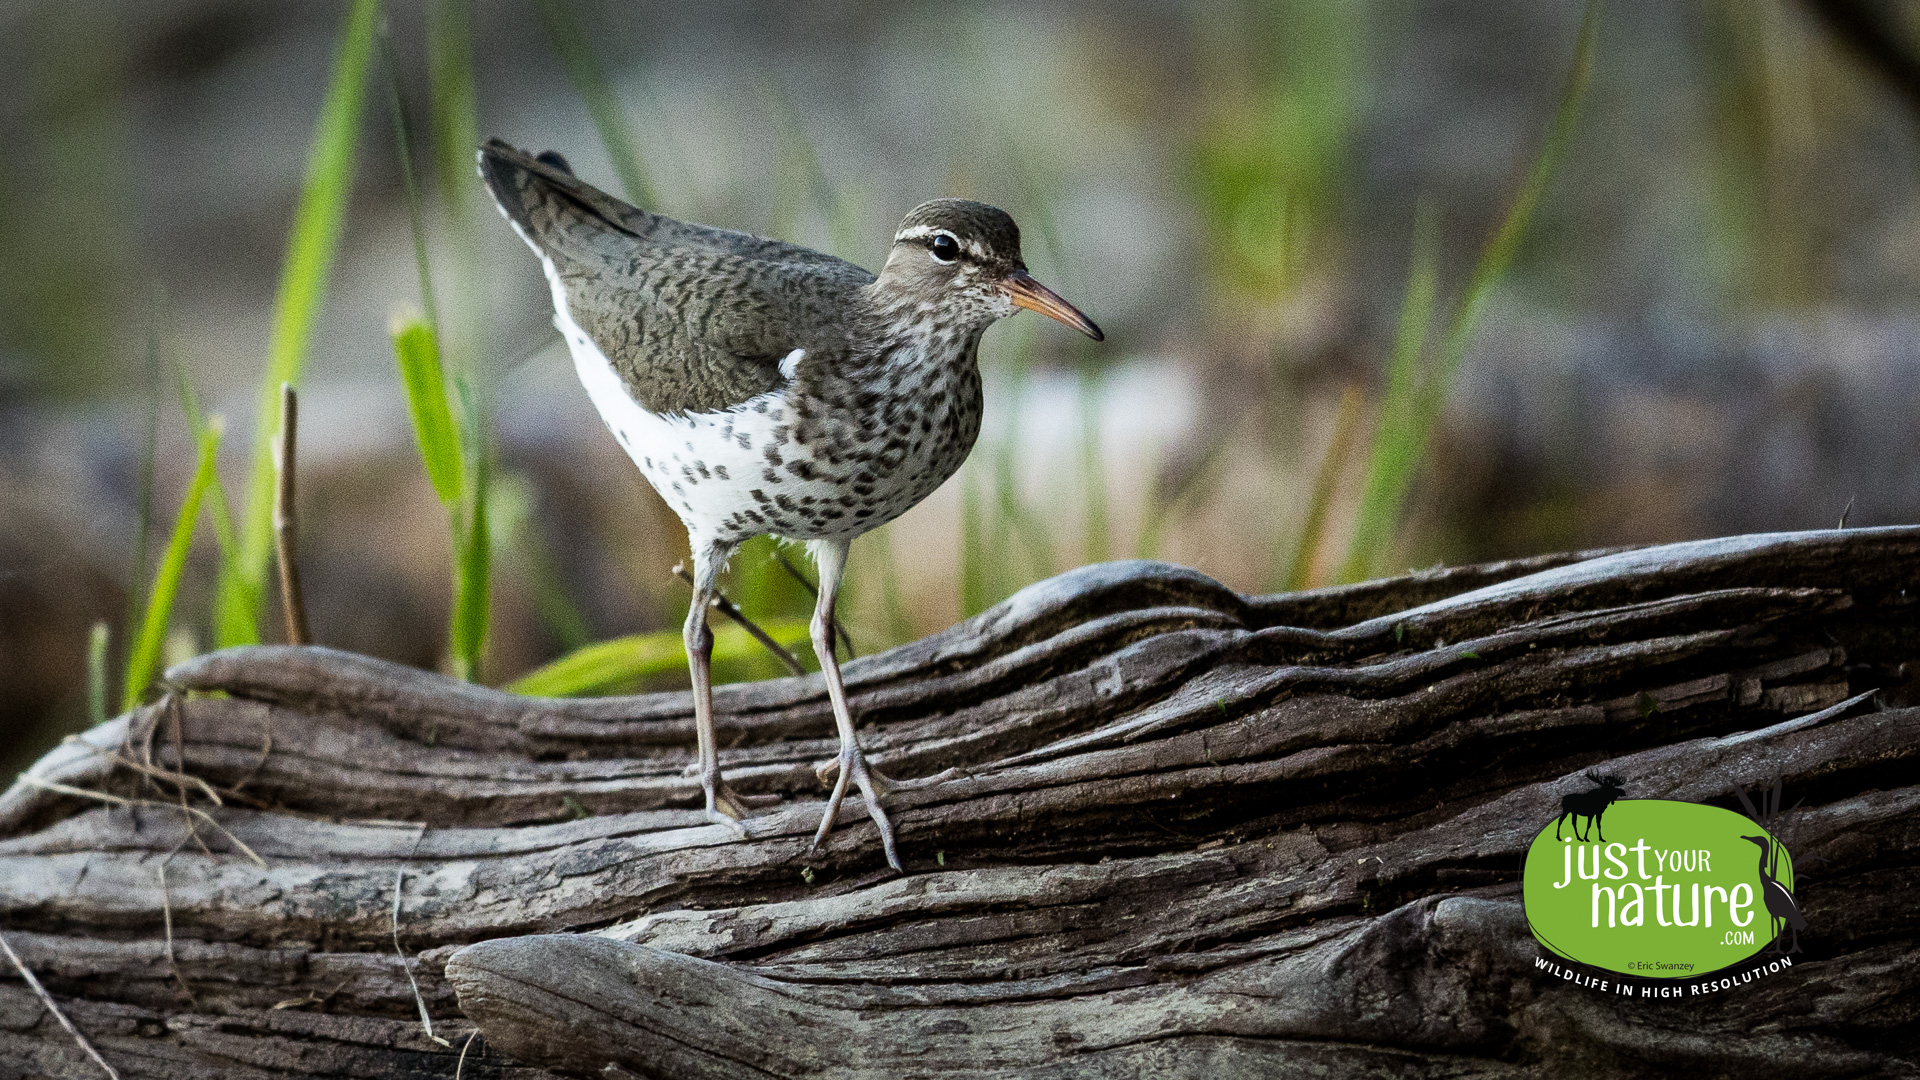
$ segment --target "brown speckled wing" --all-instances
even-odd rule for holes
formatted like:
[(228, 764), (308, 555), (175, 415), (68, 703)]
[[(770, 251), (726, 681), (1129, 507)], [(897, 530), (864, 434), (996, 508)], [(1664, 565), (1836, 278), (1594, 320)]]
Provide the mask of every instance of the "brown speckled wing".
[(804, 248), (739, 232), (680, 222), (633, 207), (498, 140), (490, 140), (480, 152), (481, 172), (499, 204), (527, 241), (553, 260), (565, 288), (571, 314), (616, 368), (638, 405), (657, 414), (717, 412), (783, 385), (779, 362), (797, 347), (812, 355), (844, 349), (844, 315), (856, 292), (874, 277), (853, 264)]

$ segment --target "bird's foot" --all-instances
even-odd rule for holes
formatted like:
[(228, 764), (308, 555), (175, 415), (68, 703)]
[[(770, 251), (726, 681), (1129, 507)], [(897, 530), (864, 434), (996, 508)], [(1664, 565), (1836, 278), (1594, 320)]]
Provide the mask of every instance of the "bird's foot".
[(711, 774), (701, 775), (697, 765), (689, 772), (700, 776), (705, 797), (705, 813), (710, 821), (728, 826), (739, 838), (745, 838), (746, 832), (740, 822), (751, 815), (753, 811), (767, 808), (781, 801), (779, 796), (770, 794), (747, 795), (738, 791), (719, 776), (717, 770)]
[(747, 830), (739, 818), (716, 807), (706, 809), (705, 814), (710, 823), (722, 826), (728, 830), (736, 840), (744, 840), (748, 838)]
[[(928, 776), (902, 780), (894, 780), (867, 764), (866, 772), (876, 787), (883, 793), (892, 793), (910, 791), (934, 787), (953, 780), (971, 776), (972, 772), (958, 767), (952, 767)], [(841, 769), (841, 760), (837, 757), (819, 763), (815, 768), (816, 775), (823, 786), (833, 786)]]
[[(834, 784), (827, 808), (809, 850), (816, 850), (829, 834), (836, 819), (850, 783), (858, 786), (869, 815), (879, 830), (888, 864), (896, 871), (903, 870), (897, 854), (893, 829), (882, 802), (883, 794), (904, 788), (902, 783), (889, 780), (871, 769), (857, 746), (849, 745), (831, 764)], [(922, 781), (916, 780), (904, 783), (919, 786)], [(828, 772), (824, 767), (819, 771), (825, 776)]]

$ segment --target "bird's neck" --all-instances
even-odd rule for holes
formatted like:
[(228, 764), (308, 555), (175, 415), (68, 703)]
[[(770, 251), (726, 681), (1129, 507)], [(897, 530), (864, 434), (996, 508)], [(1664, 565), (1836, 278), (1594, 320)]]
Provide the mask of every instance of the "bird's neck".
[(975, 318), (934, 301), (876, 288), (868, 294), (869, 301), (859, 336), (864, 345), (860, 365), (872, 379), (891, 379), (912, 371), (925, 373), (929, 368), (957, 372), (973, 369), (977, 361), (978, 344), (987, 326), (993, 321), (991, 316)]

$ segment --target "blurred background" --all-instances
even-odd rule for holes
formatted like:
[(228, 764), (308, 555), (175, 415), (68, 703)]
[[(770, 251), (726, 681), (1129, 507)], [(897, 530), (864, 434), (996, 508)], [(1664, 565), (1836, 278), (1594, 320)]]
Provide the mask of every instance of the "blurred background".
[[(481, 135), (564, 152), (582, 177), (675, 216), (789, 238), (876, 268), (904, 211), (934, 195), (974, 197), (1007, 208), (1023, 226), (1029, 266), (1106, 328), (1103, 346), (1028, 314), (999, 325), (983, 345), (988, 427), (964, 472), (904, 519), (856, 543), (843, 619), (862, 654), (934, 631), (1033, 581), (1087, 561), (1142, 556), (1188, 563), (1244, 592), (1310, 586), (1416, 566), (1749, 531), (1913, 522), (1920, 507), (1920, 169), (1915, 161), (1920, 29), (1910, 4), (1805, 0), (1608, 0), (1582, 53), (1583, 5), (1542, 0), (1033, 2), (613, 3), (590, 0), (389, 0), (335, 131), (340, 233), (315, 281), (310, 329), (287, 337), (291, 230), (315, 194), (316, 123), (372, 4), (180, 0), (86, 0), (0, 6), (0, 426), (0, 772), (9, 774), (88, 719), (89, 628), (103, 622), (108, 713), (142, 627), (156, 627), (162, 663), (226, 641), (214, 616), (225, 520), (242, 519), (271, 341), (303, 354), (298, 552), (315, 640), (426, 667), (461, 668), (447, 631), (460, 552), (476, 542), (489, 554), (487, 631), (471, 675), (501, 685), (580, 647), (617, 638), (660, 656), (576, 688), (675, 687), (685, 536), (593, 414), (556, 332), (537, 263), (485, 203), (469, 155)], [(437, 323), (456, 415), (471, 417), (467, 463), (488, 476), (481, 533), (428, 482), (389, 332), (396, 309), (425, 310)], [(196, 434), (182, 388), (227, 431), (171, 604), (147, 616), (167, 540), (196, 470)], [(737, 559), (727, 592), (790, 640), (809, 600), (763, 544)], [(1400, 495), (1366, 518), (1384, 448), (1413, 428)], [(1394, 402), (1396, 340), (1425, 397)], [(729, 677), (778, 674), (770, 659), (741, 648)], [(260, 636), (281, 639), (271, 599), (255, 605)], [(1543, 180), (1529, 216), (1512, 212), (1531, 176)], [(1516, 238), (1506, 262), (1487, 256), (1494, 235)]]

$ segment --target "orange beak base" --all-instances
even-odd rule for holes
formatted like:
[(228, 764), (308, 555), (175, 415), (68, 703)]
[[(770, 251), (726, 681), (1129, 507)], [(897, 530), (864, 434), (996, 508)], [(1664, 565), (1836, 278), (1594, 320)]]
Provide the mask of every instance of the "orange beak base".
[(1000, 287), (1008, 292), (1016, 306), (1037, 312), (1078, 330), (1097, 342), (1104, 340), (1104, 333), (1088, 317), (1052, 290), (1037, 281), (1023, 269), (1017, 269), (1000, 280)]

